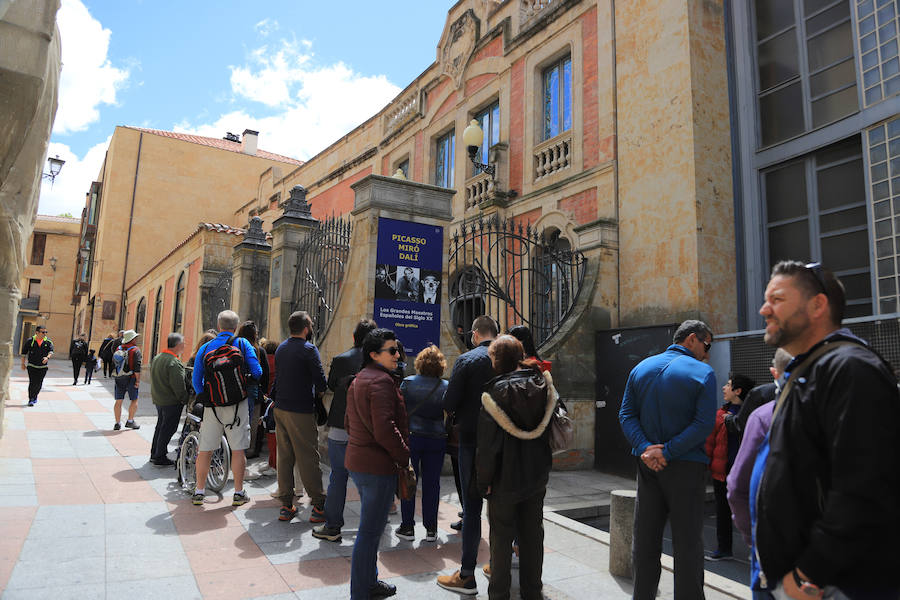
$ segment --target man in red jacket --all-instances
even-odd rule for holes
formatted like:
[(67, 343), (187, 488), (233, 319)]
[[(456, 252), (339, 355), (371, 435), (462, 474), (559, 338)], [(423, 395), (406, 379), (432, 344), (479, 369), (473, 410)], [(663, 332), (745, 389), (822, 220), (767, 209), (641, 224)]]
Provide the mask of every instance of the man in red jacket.
[(727, 489), (726, 478), (736, 457), (740, 442), (740, 435), (728, 430), (725, 422), (726, 416), (738, 414), (744, 400), (755, 384), (753, 380), (742, 374), (732, 373), (728, 381), (722, 388), (724, 403), (717, 411), (714, 429), (707, 439), (705, 448), (711, 462), (709, 467), (712, 474), (716, 503), (717, 525), (717, 549), (705, 558), (711, 561), (727, 560), (732, 558), (732, 516), (727, 499)]

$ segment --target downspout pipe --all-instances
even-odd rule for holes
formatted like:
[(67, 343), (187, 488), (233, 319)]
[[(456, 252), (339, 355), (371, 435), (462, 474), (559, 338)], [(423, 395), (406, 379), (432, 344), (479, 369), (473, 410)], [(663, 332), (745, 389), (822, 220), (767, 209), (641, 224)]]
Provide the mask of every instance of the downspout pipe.
[(614, 205), (617, 234), (616, 263), (617, 280), (616, 327), (621, 326), (621, 251), (622, 243), (620, 234), (621, 230), (619, 221), (620, 217), (619, 159), (619, 143), (617, 85), (617, 53), (616, 30), (616, 9), (615, 0), (610, 0), (611, 61), (614, 141), (613, 140), (614, 163), (613, 171), (615, 200)]
[(141, 155), (143, 132), (140, 133), (136, 163), (133, 180), (133, 188), (129, 218), (125, 257), (120, 296), (120, 305), (119, 330), (124, 329), (125, 309), (125, 289), (132, 232), (136, 193)]

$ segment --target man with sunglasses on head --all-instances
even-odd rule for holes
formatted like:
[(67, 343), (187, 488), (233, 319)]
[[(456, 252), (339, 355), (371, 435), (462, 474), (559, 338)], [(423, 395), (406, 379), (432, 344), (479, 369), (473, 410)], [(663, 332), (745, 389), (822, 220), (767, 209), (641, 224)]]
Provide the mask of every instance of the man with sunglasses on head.
[(29, 397), (28, 406), (34, 406), (37, 402), (38, 395), (42, 387), (42, 383), (47, 372), (49, 359), (53, 356), (53, 344), (47, 336), (47, 328), (43, 326), (38, 326), (35, 335), (28, 339), (23, 346), (22, 353), (22, 368), (28, 371), (29, 382), (28, 393)]
[(841, 326), (845, 307), (845, 294), (841, 282), (820, 264), (783, 261), (774, 266), (759, 313), (766, 320), (765, 343), (782, 348), (796, 357), (785, 368), (786, 382), (776, 402), (771, 428), (757, 455), (750, 483), (751, 525), (761, 567), (760, 582), (776, 598), (898, 598), (900, 591), (898, 535), (900, 531), (900, 475), (897, 445), (900, 435), (897, 415), (900, 408), (896, 378), (890, 366), (863, 341)]
[(619, 415), (620, 424), (638, 460), (637, 491), (633, 537), (634, 600), (655, 600), (661, 570), (660, 557), (663, 533), (667, 519), (671, 525), (674, 550), (674, 588), (676, 600), (704, 598), (704, 555), (702, 533), (708, 459), (704, 443), (713, 429), (717, 407), (717, 386), (713, 369), (706, 363), (713, 340), (712, 330), (702, 321), (686, 320), (677, 328), (671, 345), (662, 353), (645, 359), (632, 370), (628, 378)]

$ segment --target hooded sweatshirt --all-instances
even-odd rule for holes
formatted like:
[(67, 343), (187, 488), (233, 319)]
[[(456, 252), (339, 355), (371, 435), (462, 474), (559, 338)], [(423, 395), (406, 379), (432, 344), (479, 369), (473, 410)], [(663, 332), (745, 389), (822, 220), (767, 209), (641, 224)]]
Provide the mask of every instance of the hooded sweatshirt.
[(521, 369), (497, 377), (488, 382), (482, 395), (482, 407), (479, 418), (476, 458), (476, 481), (479, 494), (496, 501), (517, 502), (528, 498), (546, 488), (552, 463), (552, 453), (549, 445), (548, 428), (558, 397), (549, 372), (541, 374), (529, 369)]

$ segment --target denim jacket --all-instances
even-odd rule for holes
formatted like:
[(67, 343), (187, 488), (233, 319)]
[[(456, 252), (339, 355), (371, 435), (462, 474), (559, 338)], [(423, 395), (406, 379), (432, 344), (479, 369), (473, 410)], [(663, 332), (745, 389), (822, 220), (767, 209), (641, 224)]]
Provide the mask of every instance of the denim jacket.
[(441, 379), (419, 375), (414, 375), (404, 379), (400, 387), (401, 392), (404, 398), (409, 418), (409, 425), (410, 433), (418, 436), (436, 438), (445, 438), (446, 434), (444, 427), (443, 406), (445, 393), (449, 383)]

